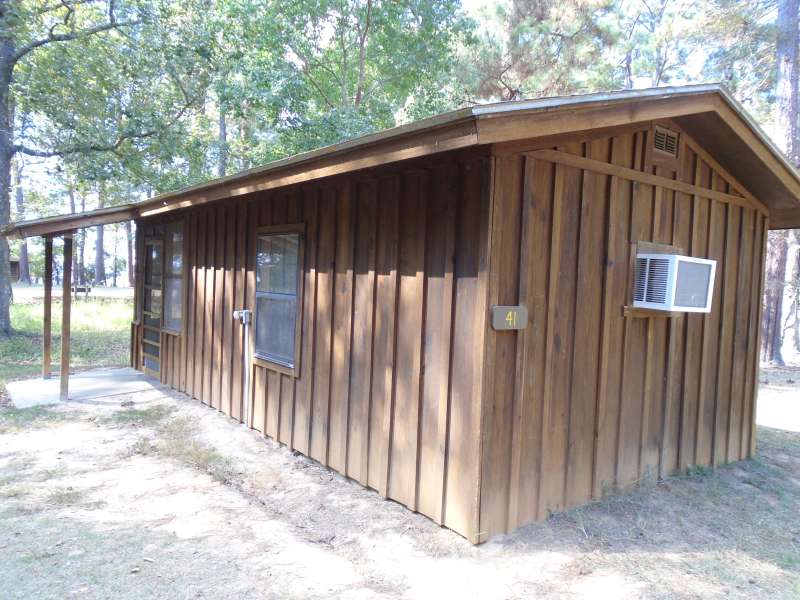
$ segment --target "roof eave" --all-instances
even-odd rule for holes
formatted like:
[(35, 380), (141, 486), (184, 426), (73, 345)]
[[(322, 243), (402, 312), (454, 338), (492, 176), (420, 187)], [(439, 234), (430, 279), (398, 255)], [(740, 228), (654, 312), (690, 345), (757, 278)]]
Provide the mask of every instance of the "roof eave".
[(273, 162), (263, 166), (168, 193), (134, 204), (74, 215), (68, 215), (20, 223), (7, 228), (4, 232), (9, 237), (28, 237), (36, 235), (53, 235), (86, 226), (110, 223), (149, 216), (221, 199), (309, 181), (336, 174), (460, 148), (554, 135), (659, 119), (715, 113), (728, 124), (745, 143), (755, 145), (758, 161), (786, 188), (784, 197), (791, 198), (800, 212), (800, 175), (725, 88), (717, 84), (633, 90), (485, 105), (462, 109), (406, 125), (357, 138)]

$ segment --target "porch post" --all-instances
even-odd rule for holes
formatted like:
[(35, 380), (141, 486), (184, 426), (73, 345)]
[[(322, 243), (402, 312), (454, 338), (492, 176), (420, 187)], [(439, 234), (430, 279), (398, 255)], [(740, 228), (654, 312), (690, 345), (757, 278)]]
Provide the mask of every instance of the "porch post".
[(46, 379), (51, 376), (51, 331), (52, 317), (51, 313), (52, 303), (52, 282), (53, 260), (53, 246), (52, 237), (47, 236), (44, 240), (45, 244), (44, 261), (44, 306), (42, 350), (43, 354), (42, 373), (42, 377)]
[(72, 249), (73, 242), (71, 233), (64, 235), (63, 260), (62, 316), (61, 351), (60, 374), (60, 400), (65, 402), (68, 398), (69, 371), (70, 355), (70, 333), (71, 299), (72, 257)]

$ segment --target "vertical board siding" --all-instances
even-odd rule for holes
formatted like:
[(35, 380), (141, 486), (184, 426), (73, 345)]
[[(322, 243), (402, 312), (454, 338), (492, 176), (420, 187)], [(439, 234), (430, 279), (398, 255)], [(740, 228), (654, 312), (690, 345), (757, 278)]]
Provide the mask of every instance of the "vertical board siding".
[[(623, 177), (536, 158), (536, 152), (500, 151), (496, 157), (489, 298), (492, 304), (526, 304), (531, 318), (525, 331), (488, 331), (485, 375), (491, 383), (483, 400), (484, 420), (479, 532), (482, 539), (644, 480), (665, 475), (697, 465), (714, 465), (752, 455), (752, 447), (760, 281), (762, 277), (764, 216), (752, 208), (671, 189)], [(626, 316), (622, 308), (631, 303), (634, 252), (639, 241), (677, 247), (686, 254), (718, 260), (712, 313), (663, 317)], [(549, 148), (740, 197), (739, 186), (682, 136), (680, 161), (666, 165), (653, 159), (647, 127)]]
[[(187, 273), (183, 336), (163, 334), (162, 381), (178, 389), (183, 369), (186, 393), (235, 419), (245, 419), (243, 351), (251, 341), (243, 339), (241, 325), (231, 317), (233, 309), (254, 308), (256, 228), (303, 223), (304, 259), (302, 276), (300, 363), (294, 375), (261, 362), (252, 366), (251, 427), (473, 539), (477, 536), (479, 399), (482, 354), (474, 347), (484, 324), (479, 277), (486, 260), (478, 242), (488, 231), (487, 159), (472, 155), (334, 178), (313, 185), (292, 187), (187, 210), (185, 222)], [(141, 337), (138, 327), (132, 335), (135, 345)]]
[[(548, 147), (571, 155), (694, 184), (697, 194), (633, 180), (620, 171), (597, 172), (520, 151), (446, 154), (436, 161), (412, 161), (194, 208), (185, 212), (186, 296), (182, 336), (162, 334), (161, 380), (238, 420), (244, 420), (244, 368), (251, 369), (250, 427), (477, 541), (652, 477), (751, 456), (755, 449), (754, 422), (760, 304), (767, 219), (754, 209), (703, 196), (703, 188), (740, 196), (745, 192), (687, 137), (682, 136), (680, 161), (666, 165), (653, 159), (647, 127)], [(239, 307), (254, 310), (256, 227), (302, 223), (304, 246), (300, 311), (299, 364), (293, 374), (261, 362), (246, 367), (241, 363), (248, 341), (230, 313)], [(633, 255), (637, 242), (655, 242), (718, 261), (712, 313), (650, 318), (624, 316), (632, 294)], [(526, 304), (531, 320), (523, 331), (494, 332), (487, 324), (490, 304)], [(136, 367), (140, 367), (141, 324), (131, 332)]]

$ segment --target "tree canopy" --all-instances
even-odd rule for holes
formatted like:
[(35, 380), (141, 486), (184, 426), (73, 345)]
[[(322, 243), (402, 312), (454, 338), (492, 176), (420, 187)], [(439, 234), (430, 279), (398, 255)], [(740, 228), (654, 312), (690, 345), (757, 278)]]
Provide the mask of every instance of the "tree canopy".
[[(0, 120), (8, 123), (6, 138), (0, 133), (0, 226), (9, 221), (12, 187), (29, 186), (15, 205), (27, 218), (48, 212), (126, 202), (472, 103), (700, 81), (722, 81), (766, 124), (778, 121), (778, 12), (788, 0), (505, 0), (463, 5), (459, 0), (19, 0), (0, 0)], [(39, 174), (11, 179), (12, 164), (39, 161)], [(0, 264), (0, 329), (4, 328), (3, 311), (4, 267)], [(48, 190), (39, 190), (43, 169), (47, 174)], [(8, 246), (0, 238), (0, 263)]]

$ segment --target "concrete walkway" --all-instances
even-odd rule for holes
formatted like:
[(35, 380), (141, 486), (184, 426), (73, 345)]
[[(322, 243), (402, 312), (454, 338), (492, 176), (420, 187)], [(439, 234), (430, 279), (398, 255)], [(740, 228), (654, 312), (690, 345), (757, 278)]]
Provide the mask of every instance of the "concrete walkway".
[[(90, 370), (71, 375), (69, 379), (69, 401), (96, 404), (118, 404), (124, 400), (123, 395), (141, 392), (158, 390), (161, 386), (159, 382), (129, 367)], [(57, 404), (59, 400), (59, 376), (46, 379), (40, 378), (7, 383), (7, 390), (12, 403), (17, 409), (40, 405)]]

